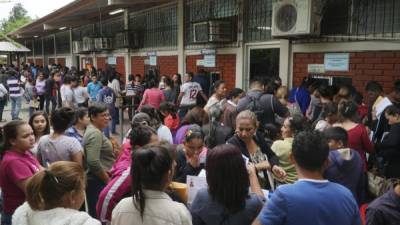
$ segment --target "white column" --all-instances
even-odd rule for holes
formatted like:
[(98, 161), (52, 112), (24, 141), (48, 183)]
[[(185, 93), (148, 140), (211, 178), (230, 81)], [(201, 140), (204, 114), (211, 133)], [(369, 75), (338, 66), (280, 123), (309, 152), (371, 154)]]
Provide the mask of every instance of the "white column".
[(280, 56), (279, 75), (282, 81), (282, 84), (291, 87), (291, 61), (291, 44), (289, 40), (280, 39)]
[(178, 41), (177, 45), (178, 55), (178, 73), (182, 74), (183, 75), (186, 71), (185, 61), (185, 57), (184, 34), (184, 25), (185, 27), (184, 20), (184, 0), (178, 0), (177, 3), (177, 9), (178, 35), (177, 33)]

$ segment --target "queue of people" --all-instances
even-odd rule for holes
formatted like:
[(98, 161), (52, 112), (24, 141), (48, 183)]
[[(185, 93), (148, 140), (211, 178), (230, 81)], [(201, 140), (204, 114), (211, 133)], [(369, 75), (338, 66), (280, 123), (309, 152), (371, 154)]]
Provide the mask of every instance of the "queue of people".
[[(273, 224), (398, 224), (400, 220), (400, 168), (398, 128), (400, 121), (400, 81), (396, 82), (391, 93), (384, 94), (379, 82), (371, 81), (366, 85), (367, 101), (350, 85), (328, 86), (308, 77), (304, 79), (301, 85), (290, 90), (275, 77), (267, 80), (256, 78), (250, 82), (250, 90), (246, 92), (237, 88), (228, 91), (223, 79), (208, 86), (191, 73), (184, 74), (184, 83), (180, 84), (180, 75), (156, 77), (148, 76), (141, 83), (141, 76), (131, 76), (123, 89), (114, 73), (109, 79), (85, 72), (81, 83), (86, 83), (86, 102), (76, 102), (75, 86), (79, 86), (79, 75), (70, 71), (63, 74), (53, 70), (49, 82), (42, 84), (44, 74), (38, 72), (33, 96), (38, 96), (39, 106), (33, 110), (29, 123), (16, 118), (3, 126), (0, 169), (0, 184), (3, 202), (1, 224), (122, 224), (193, 224), (197, 225), (244, 224), (262, 225)], [(120, 145), (116, 144), (109, 133), (116, 133), (118, 102), (124, 95), (131, 117), (131, 128)], [(205, 176), (207, 187), (198, 190), (191, 203), (174, 188), (173, 182), (186, 184), (189, 176)], [(370, 192), (368, 182), (373, 171), (375, 175), (391, 181), (379, 197)], [(55, 107), (49, 116), (45, 111), (46, 95), (36, 90), (45, 89), (50, 81), (55, 89)]]

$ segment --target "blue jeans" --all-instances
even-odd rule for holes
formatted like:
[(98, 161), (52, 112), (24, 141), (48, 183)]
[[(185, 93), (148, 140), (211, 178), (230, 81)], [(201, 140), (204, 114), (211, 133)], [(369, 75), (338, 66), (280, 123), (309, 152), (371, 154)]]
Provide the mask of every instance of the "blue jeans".
[(16, 97), (10, 97), (11, 105), (11, 114), (12, 120), (14, 120), (18, 119), (21, 107), (22, 97), (23, 96), (20, 96)]
[(116, 120), (117, 122), (116, 118), (112, 117), (110, 124), (111, 123), (110, 125), (103, 129), (103, 131), (104, 135), (108, 138), (110, 138), (110, 126), (111, 128), (111, 133), (116, 133)]
[(5, 212), (1, 212), (1, 225), (11, 225), (12, 223), (12, 215), (6, 214)]

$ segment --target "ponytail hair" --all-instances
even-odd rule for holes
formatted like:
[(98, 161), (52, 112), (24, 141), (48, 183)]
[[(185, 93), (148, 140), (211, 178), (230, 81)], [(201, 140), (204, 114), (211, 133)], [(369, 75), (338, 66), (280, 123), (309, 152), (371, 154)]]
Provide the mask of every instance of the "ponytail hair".
[(26, 189), (26, 199), (28, 203), (33, 210), (46, 210), (58, 207), (63, 206), (61, 200), (67, 193), (83, 191), (85, 187), (85, 175), (83, 167), (76, 162), (64, 161), (58, 161), (50, 165), (48, 169), (40, 171), (30, 178), (28, 181)]
[(145, 200), (144, 189), (162, 191), (168, 181), (166, 178), (167, 173), (172, 169), (174, 158), (168, 146), (161, 145), (155, 146), (149, 146), (141, 148), (136, 151), (132, 152), (132, 164), (131, 169), (132, 185), (133, 203), (135, 207), (140, 213), (142, 221), (145, 207)]
[(132, 127), (130, 134), (130, 141), (132, 148), (132, 149), (136, 146), (137, 146), (141, 147), (150, 143), (152, 135), (157, 135), (157, 133), (152, 127), (145, 125), (141, 125), (143, 126), (138, 126)]

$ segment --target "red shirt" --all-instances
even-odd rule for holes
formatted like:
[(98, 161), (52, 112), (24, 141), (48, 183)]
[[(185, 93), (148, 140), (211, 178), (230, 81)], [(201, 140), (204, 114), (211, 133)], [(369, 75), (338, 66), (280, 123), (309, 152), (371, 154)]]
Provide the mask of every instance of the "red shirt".
[(348, 147), (353, 149), (357, 151), (360, 155), (363, 160), (365, 170), (367, 169), (366, 152), (371, 153), (373, 152), (373, 145), (368, 136), (365, 125), (359, 124), (358, 125), (351, 129), (347, 131), (348, 133)]
[(33, 155), (29, 150), (24, 153), (13, 151), (6, 151), (0, 164), (0, 186), (2, 190), (3, 196), (3, 208), (5, 213), (12, 215), (17, 208), (24, 203), (25, 199), (25, 195), (23, 191), (18, 187), (16, 183), (24, 180), (32, 176), (40, 170), (40, 165), (37, 159)]
[(168, 127), (171, 130), (176, 130), (178, 129), (180, 124), (180, 120), (178, 115), (177, 114), (175, 119), (171, 116), (173, 115), (169, 115), (164, 118), (164, 125)]

